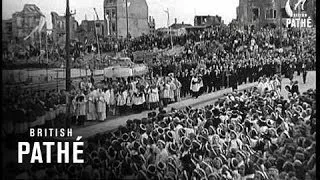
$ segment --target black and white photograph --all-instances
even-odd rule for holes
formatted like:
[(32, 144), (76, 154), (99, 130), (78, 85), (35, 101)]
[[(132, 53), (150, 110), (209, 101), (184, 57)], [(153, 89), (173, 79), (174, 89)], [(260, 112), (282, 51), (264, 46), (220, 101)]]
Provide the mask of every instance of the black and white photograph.
[(77, 0), (2, 0), (2, 92), (1, 144), (2, 166), (1, 179), (64, 180), (98, 180), (102, 179), (147, 180), (316, 180), (318, 159), (316, 155), (316, 0)]

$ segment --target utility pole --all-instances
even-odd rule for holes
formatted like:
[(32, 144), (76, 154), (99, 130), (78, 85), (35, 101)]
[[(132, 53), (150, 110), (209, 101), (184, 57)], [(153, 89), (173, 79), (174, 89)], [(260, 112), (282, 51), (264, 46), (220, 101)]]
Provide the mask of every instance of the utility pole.
[(70, 59), (70, 47), (69, 49), (70, 43), (70, 16), (75, 14), (76, 13), (72, 14), (70, 12), (69, 4), (69, 0), (66, 0), (66, 16), (65, 14), (66, 20), (66, 43), (65, 47), (66, 53), (66, 89), (67, 93), (66, 102), (67, 109), (66, 115), (65, 128), (69, 128), (70, 126), (70, 115), (71, 97), (70, 99), (71, 84)]
[[(102, 61), (101, 52), (100, 51), (99, 38), (97, 30), (97, 22), (95, 22), (95, 29), (96, 39), (97, 43), (98, 55), (100, 59), (100, 61)], [(95, 14), (96, 16), (98, 22), (99, 20), (99, 18), (95, 8), (94, 9)], [(96, 67), (97, 66), (94, 66), (94, 70)], [(96, 59), (93, 61), (96, 62)]]
[(126, 26), (127, 30), (127, 40), (129, 37), (129, 33), (128, 20), (128, 4), (127, 0), (126, 0), (125, 4), (126, 3), (125, 7), (126, 5), (126, 22), (127, 28)]
[(69, 50), (70, 42), (70, 16), (71, 16), (69, 8), (69, 0), (66, 0), (66, 43), (65, 47), (66, 53), (66, 89), (69, 93), (71, 89), (71, 80), (70, 63), (70, 48)]
[(280, 36), (281, 34), (280, 43), (280, 48), (282, 48), (282, 39), (283, 35), (282, 26), (282, 19), (281, 6), (281, 2), (283, 1), (279, 0), (279, 13), (278, 13), (280, 17), (280, 23), (279, 21), (280, 29)]

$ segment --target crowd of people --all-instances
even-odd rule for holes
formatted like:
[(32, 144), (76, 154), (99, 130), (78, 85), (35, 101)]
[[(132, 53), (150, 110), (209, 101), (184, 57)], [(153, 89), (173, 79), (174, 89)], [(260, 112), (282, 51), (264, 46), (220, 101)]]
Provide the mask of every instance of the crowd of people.
[(302, 93), (288, 93), (288, 97), (281, 96), (272, 88), (265, 88), (263, 92), (259, 86), (242, 92), (235, 91), (218, 100), (213, 104), (200, 108), (173, 109), (169, 113), (162, 109), (158, 112), (149, 112), (147, 118), (127, 120), (126, 124), (111, 132), (102, 133), (89, 138), (84, 149), (84, 164), (63, 164), (53, 163), (49, 165), (34, 164), (30, 169), (17, 169), (13, 164), (8, 170), (14, 176), (7, 176), (15, 178), (60, 179), (183, 179), (232, 179), (237, 180), (248, 179), (258, 179), (262, 180), (273, 179), (292, 180), (296, 179), (307, 180), (316, 179), (316, 108), (315, 104), (316, 91), (311, 89)]
[(237, 61), (236, 59), (228, 58), (228, 60), (206, 59), (194, 62), (183, 60), (169, 66), (162, 66), (163, 68), (152, 69), (150, 74), (140, 77), (135, 77), (111, 79), (107, 79), (99, 85), (95, 85), (90, 81), (87, 82), (81, 81), (78, 90), (72, 93), (73, 104), (74, 122), (81, 117), (77, 124), (83, 124), (85, 120), (97, 120), (104, 121), (109, 114), (115, 115), (126, 114), (125, 112), (140, 112), (146, 109), (155, 109), (159, 107), (166, 107), (169, 103), (178, 102), (181, 98), (185, 98), (191, 95), (196, 98), (205, 93), (209, 93), (230, 87), (235, 91), (238, 85), (251, 82), (257, 82), (259, 77), (271, 77), (278, 72), (280, 73), (279, 64), (271, 57), (261, 57), (261, 59), (254, 61), (253, 59)]
[(3, 122), (2, 135), (6, 136), (7, 135), (13, 135), (17, 133), (21, 133), (17, 124), (27, 122), (32, 122), (36, 120), (36, 118), (45, 115), (46, 111), (49, 111), (54, 109), (59, 105), (66, 103), (66, 94), (64, 90), (58, 92), (54, 90), (49, 91), (45, 90), (37, 91), (24, 89), (17, 87), (8, 89), (3, 94), (2, 105), (2, 109), (3, 117), (2, 115)]
[[(306, 56), (303, 61), (292, 53), (279, 53), (271, 50), (267, 52), (252, 56), (228, 54), (224, 57), (220, 57), (215, 53), (205, 52), (205, 55), (200, 55), (196, 58), (189, 58), (186, 56), (179, 59), (175, 58), (160, 61), (156, 59), (149, 65), (150, 73), (142, 77), (127, 78), (107, 79), (100, 85), (94, 82), (94, 78), (85, 83), (84, 80), (71, 93), (73, 101), (73, 123), (82, 124), (87, 120), (105, 120), (108, 115), (122, 115), (132, 111), (137, 112), (147, 109), (153, 109), (165, 106), (172, 102), (176, 102), (191, 95), (196, 98), (204, 93), (208, 93), (231, 87), (233, 90), (243, 83), (256, 82), (263, 76), (272, 77), (275, 73), (281, 74), (292, 80), (295, 71), (298, 75), (302, 74), (303, 80), (305, 83), (308, 70), (314, 70), (313, 61), (314, 56)], [(36, 116), (43, 114), (47, 110), (54, 109), (57, 105), (66, 103), (66, 95), (64, 92), (44, 91), (39, 92), (27, 91), (24, 92), (13, 89), (8, 90), (9, 94), (5, 96), (4, 115), (9, 123), (12, 119), (16, 119), (20, 122), (27, 122), (34, 121)], [(199, 54), (196, 49), (192, 49), (192, 53)], [(12, 114), (20, 118), (11, 118)]]
[[(175, 46), (179, 45), (188, 47), (193, 46), (200, 41), (217, 41), (224, 50), (228, 53), (237, 53), (245, 49), (252, 50), (269, 48), (270, 47), (278, 48), (283, 47), (290, 47), (296, 51), (305, 51), (308, 49), (312, 51), (311, 53), (315, 56), (314, 46), (315, 44), (315, 29), (304, 29), (300, 31), (294, 29), (282, 30), (269, 28), (240, 30), (239, 28), (229, 26), (219, 26), (199, 31), (191, 31), (185, 34), (178, 36), (173, 36), (171, 41), (171, 37), (165, 34), (150, 34), (128, 39), (124, 38), (121, 39), (111, 38), (99, 41), (100, 53), (115, 52), (126, 50), (127, 53), (131, 58), (132, 52), (144, 50), (150, 51), (155, 48), (160, 49), (164, 49), (171, 48), (172, 45)], [(97, 43), (77, 42), (72, 42), (71, 54), (75, 62), (78, 62), (85, 54), (98, 52)], [(26, 55), (18, 55), (22, 53), (11, 53), (6, 50), (3, 57), (5, 60), (12, 59), (8, 62), (14, 63), (20, 56), (26, 59), (30, 58), (32, 56), (39, 56), (40, 50), (35, 46), (29, 45), (25, 45), (25, 47), (31, 47), (24, 50)], [(50, 45), (50, 51), (48, 51), (50, 61), (59, 61), (63, 62), (65, 55), (64, 49), (55, 45)], [(73, 63), (77, 66), (84, 67), (84, 65)], [(56, 63), (60, 67), (61, 63)], [(38, 60), (42, 63), (47, 62)], [(19, 48), (10, 48), (14, 50)], [(87, 64), (91, 62), (83, 62)]]
[[(73, 88), (70, 94), (64, 92), (23, 90), (16, 88), (8, 90), (2, 102), (2, 107), (5, 127), (1, 130), (5, 135), (15, 133), (15, 127), (8, 124), (34, 121), (37, 117), (67, 102), (67, 97), (71, 96), (72, 106), (72, 122), (81, 126), (87, 121), (105, 121), (109, 115), (125, 115), (131, 112), (139, 113), (144, 110), (159, 110), (160, 114), (150, 113), (148, 118), (128, 120), (126, 125), (113, 132), (99, 134), (88, 140), (88, 145), (85, 149), (85, 165), (53, 164), (47, 167), (35, 165), (22, 173), (13, 166), (7, 171), (15, 175), (49, 179), (71, 178), (76, 179), (199, 179), (272, 179), (315, 179), (315, 129), (316, 125), (315, 112), (315, 89), (301, 93), (297, 84), (293, 79), (293, 74), (302, 75), (303, 82), (307, 83), (307, 70), (315, 70), (315, 52), (314, 39), (310, 39), (311, 32), (306, 31), (301, 34), (290, 30), (284, 35), (274, 30), (264, 29), (257, 31), (242, 31), (223, 27), (202, 32), (192, 32), (186, 35), (173, 37), (173, 45), (184, 45), (184, 51), (180, 57), (171, 57), (164, 59), (153, 59), (148, 64), (150, 72), (144, 76), (124, 78), (106, 79), (102, 82), (95, 82), (93, 77), (89, 80), (83, 80)], [(163, 37), (146, 35), (129, 41), (123, 40), (109, 45), (105, 44), (100, 47), (113, 51), (120, 51), (126, 48), (128, 54), (138, 50), (166, 49), (172, 45), (169, 37)], [(198, 109), (190, 108), (166, 112), (162, 109), (169, 104), (191, 96), (197, 98), (202, 94), (216, 91), (231, 87), (233, 92), (214, 104)], [(257, 87), (250, 91), (240, 92), (235, 91), (240, 84), (258, 81)], [(280, 96), (282, 75), (291, 80), (290, 86), (285, 86), (289, 97)], [(301, 35), (303, 49), (296, 43)], [(280, 43), (284, 47), (281, 51), (276, 49), (280, 47)], [(79, 49), (85, 52), (91, 48)]]
[[(198, 32), (191, 32), (184, 36), (174, 38), (174, 45), (180, 44), (184, 46), (184, 51), (180, 57), (171, 57), (163, 59), (153, 59), (148, 65), (151, 73), (143, 77), (123, 79), (109, 79), (104, 81), (102, 86), (98, 86), (93, 81), (88, 83), (86, 87), (80, 87), (72, 92), (74, 121), (81, 116), (80, 125), (86, 120), (105, 120), (109, 114), (116, 115), (131, 111), (140, 112), (144, 109), (152, 109), (165, 106), (169, 103), (191, 96), (196, 97), (204, 93), (208, 93), (227, 88), (237, 89), (238, 85), (250, 82), (257, 82), (259, 78), (265, 75), (269, 77), (279, 73), (292, 80), (294, 72), (302, 73), (305, 83), (308, 70), (315, 70), (315, 49), (310, 38), (313, 31), (303, 31), (302, 38), (304, 44), (303, 55), (296, 55), (296, 48), (282, 50), (282, 52), (266, 48), (262, 42), (275, 45), (279, 41), (275, 40), (279, 35), (277, 31), (270, 29), (264, 29), (257, 31), (243, 31), (220, 27), (215, 29), (206, 30), (202, 33)], [(65, 103), (66, 93), (43, 91), (39, 92), (29, 91), (22, 92), (13, 89), (5, 98), (4, 104), (9, 105), (2, 107), (9, 122), (12, 114), (19, 116), (18, 121), (34, 121), (36, 116), (43, 114), (45, 110), (52, 109), (57, 105)], [(131, 40), (128, 51), (140, 50), (144, 47), (153, 47), (157, 45), (161, 48), (165, 48), (163, 38), (157, 37), (142, 36)], [(283, 46), (292, 46), (300, 34), (294, 31), (288, 31), (285, 36)], [(223, 48), (213, 48), (218, 43), (223, 44)], [(247, 48), (240, 50), (242, 46), (248, 46)], [(134, 48), (137, 44), (141, 48)]]

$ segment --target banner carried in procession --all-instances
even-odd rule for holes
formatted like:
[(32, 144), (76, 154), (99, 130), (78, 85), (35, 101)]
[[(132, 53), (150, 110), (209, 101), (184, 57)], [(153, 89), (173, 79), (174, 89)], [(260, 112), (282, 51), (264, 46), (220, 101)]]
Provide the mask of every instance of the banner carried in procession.
[(140, 76), (146, 74), (148, 72), (148, 68), (144, 65), (138, 65), (132, 68), (133, 77), (134, 76)]
[(39, 25), (34, 28), (28, 36), (23, 39), (26, 40), (30, 37), (36, 32), (40, 33), (44, 26), (46, 22), (46, 20), (45, 16), (41, 16), (40, 18)]
[(131, 60), (130, 58), (124, 57), (116, 57), (114, 58), (110, 58), (109, 61), (110, 61), (109, 64), (110, 66), (104, 69), (104, 76), (108, 78), (119, 77), (142, 76), (141, 75), (148, 73), (148, 69), (146, 65), (142, 64), (134, 64)]
[(131, 68), (119, 67), (109, 67), (104, 69), (104, 73), (105, 77), (109, 78), (118, 77), (128, 77), (133, 76), (133, 72)]

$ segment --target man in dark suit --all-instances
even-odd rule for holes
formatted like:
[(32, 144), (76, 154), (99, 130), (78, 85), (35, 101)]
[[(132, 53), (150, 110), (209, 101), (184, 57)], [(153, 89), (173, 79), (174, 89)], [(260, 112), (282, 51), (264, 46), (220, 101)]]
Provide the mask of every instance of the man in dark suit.
[(307, 71), (306, 65), (304, 62), (302, 65), (302, 69), (303, 83), (305, 84), (306, 83)]
[(216, 72), (214, 68), (212, 68), (209, 75), (210, 78), (209, 93), (213, 91), (215, 91), (215, 88), (216, 84), (215, 86), (216, 82)]

